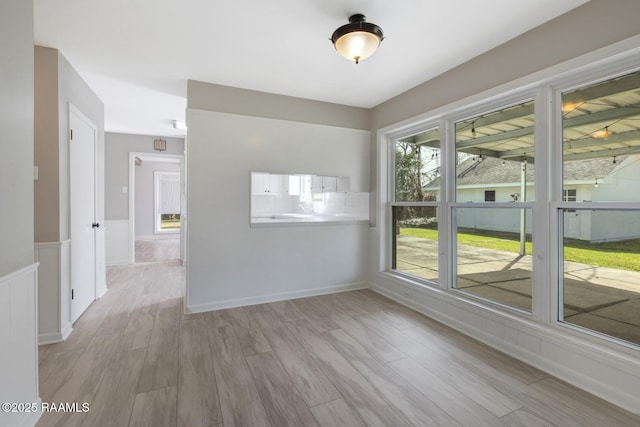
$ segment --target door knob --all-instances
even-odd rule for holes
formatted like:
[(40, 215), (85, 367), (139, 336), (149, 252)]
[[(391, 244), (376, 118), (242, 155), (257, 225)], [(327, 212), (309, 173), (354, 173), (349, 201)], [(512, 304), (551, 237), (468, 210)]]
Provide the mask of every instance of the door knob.
[(92, 228), (99, 228), (100, 226), (100, 224), (98, 223), (92, 223)]

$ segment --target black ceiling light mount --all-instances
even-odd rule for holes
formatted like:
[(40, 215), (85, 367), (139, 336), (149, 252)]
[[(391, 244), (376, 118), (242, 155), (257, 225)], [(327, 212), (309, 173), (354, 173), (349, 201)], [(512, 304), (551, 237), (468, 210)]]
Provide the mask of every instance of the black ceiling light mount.
[(377, 25), (366, 21), (365, 15), (361, 14), (355, 14), (349, 17), (349, 24), (344, 25), (335, 30), (331, 38), (331, 40), (338, 53), (347, 59), (355, 61), (357, 65), (361, 59), (365, 59), (372, 55), (377, 49), (384, 37), (382, 29)]

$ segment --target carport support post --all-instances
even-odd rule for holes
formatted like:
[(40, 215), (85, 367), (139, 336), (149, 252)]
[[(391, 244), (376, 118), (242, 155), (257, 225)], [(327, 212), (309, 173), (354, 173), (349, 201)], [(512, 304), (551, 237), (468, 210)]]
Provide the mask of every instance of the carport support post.
[[(520, 255), (524, 256), (526, 251), (525, 247), (526, 239), (526, 209), (522, 208), (520, 214)], [(526, 182), (527, 162), (526, 158), (522, 161), (521, 174), (521, 202), (526, 202)]]

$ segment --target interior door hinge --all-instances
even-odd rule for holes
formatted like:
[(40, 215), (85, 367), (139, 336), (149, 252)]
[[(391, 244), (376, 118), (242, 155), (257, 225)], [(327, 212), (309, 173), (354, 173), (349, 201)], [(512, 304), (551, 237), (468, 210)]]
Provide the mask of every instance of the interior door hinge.
[(71, 129), (70, 132), (70, 139), (73, 140), (73, 129)]
[(74, 291), (72, 288), (71, 294), (71, 298), (73, 301), (74, 297)]

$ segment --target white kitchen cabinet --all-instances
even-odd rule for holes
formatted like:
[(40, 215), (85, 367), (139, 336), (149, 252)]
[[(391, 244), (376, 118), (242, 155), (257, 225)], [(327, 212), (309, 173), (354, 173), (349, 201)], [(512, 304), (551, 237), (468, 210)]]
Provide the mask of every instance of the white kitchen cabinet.
[(337, 192), (337, 177), (331, 176), (319, 176), (315, 175), (311, 177), (311, 193), (333, 192)]
[(302, 177), (299, 175), (289, 175), (284, 177), (284, 193), (288, 195), (295, 196), (299, 196), (301, 193), (301, 183)]
[(282, 192), (282, 177), (281, 175), (265, 173), (257, 173), (253, 172), (251, 176), (252, 182), (252, 195), (280, 195)]
[(336, 192), (337, 190), (337, 177), (331, 177), (323, 176), (323, 192)]

